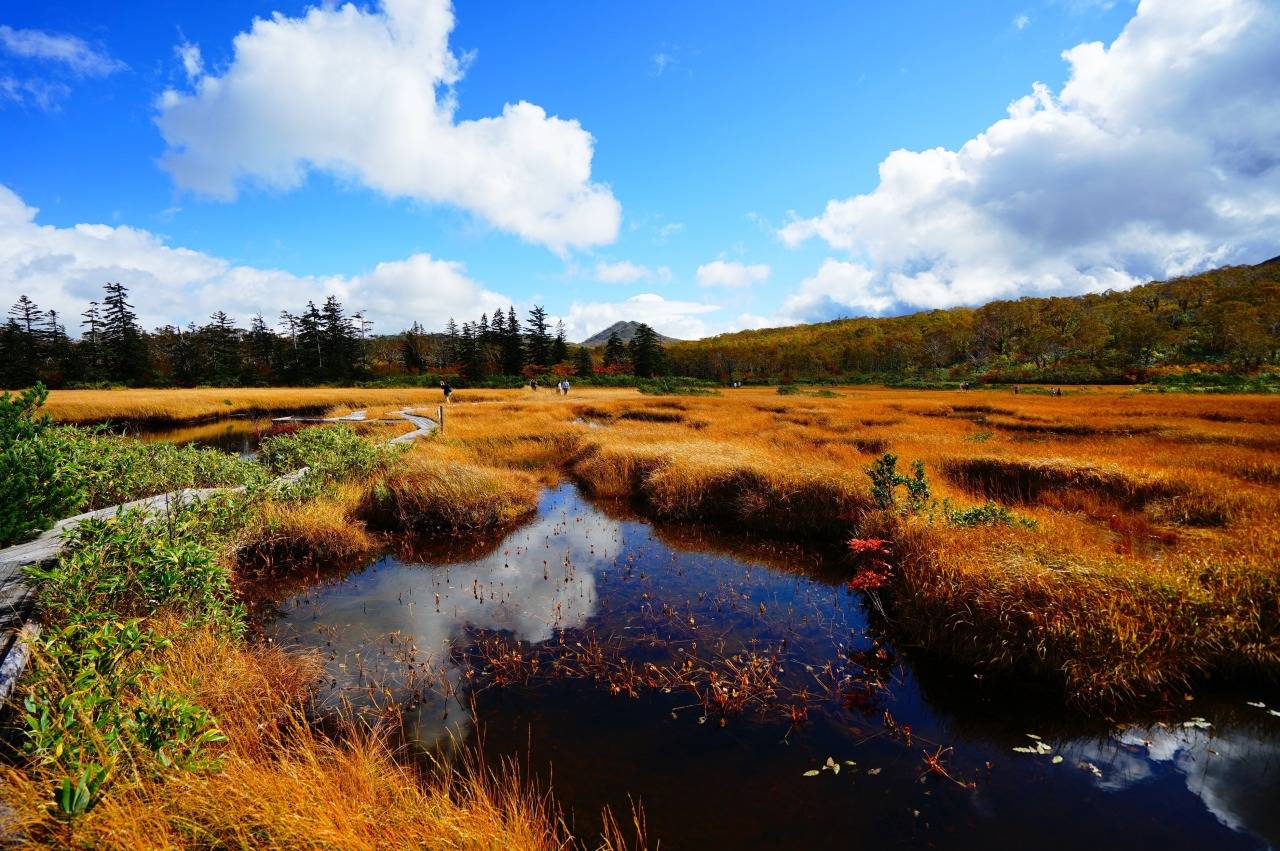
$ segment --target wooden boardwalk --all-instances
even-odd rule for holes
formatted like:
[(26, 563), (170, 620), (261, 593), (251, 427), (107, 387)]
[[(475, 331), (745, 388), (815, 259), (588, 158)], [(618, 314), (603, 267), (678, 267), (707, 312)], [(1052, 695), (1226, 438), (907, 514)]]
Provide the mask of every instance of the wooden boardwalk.
[[(0, 703), (8, 698), (24, 668), (27, 656), (27, 642), (38, 636), (40, 629), (35, 611), (33, 590), (27, 583), (22, 569), (28, 565), (49, 563), (56, 560), (63, 546), (65, 533), (86, 520), (112, 517), (123, 511), (142, 510), (159, 516), (170, 510), (208, 497), (216, 493), (243, 491), (243, 487), (187, 489), (144, 498), (63, 519), (34, 539), (0, 550)], [(398, 412), (398, 416), (415, 426), (414, 430), (392, 439), (389, 443), (395, 445), (411, 442), (432, 433), (438, 425), (431, 419), (412, 414), (406, 409)], [(306, 467), (275, 479), (277, 483), (295, 483), (307, 474)], [(324, 422), (356, 422), (364, 420), (364, 411), (359, 411), (342, 418), (329, 419)]]

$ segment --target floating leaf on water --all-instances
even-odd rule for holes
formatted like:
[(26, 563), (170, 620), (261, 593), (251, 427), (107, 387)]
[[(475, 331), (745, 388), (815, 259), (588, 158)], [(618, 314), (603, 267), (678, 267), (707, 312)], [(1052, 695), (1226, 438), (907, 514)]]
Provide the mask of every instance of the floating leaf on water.
[(1052, 757), (1051, 763), (1056, 765), (1061, 763), (1065, 760), (1061, 755), (1056, 755)]
[(845, 760), (845, 764), (851, 766), (856, 766), (857, 764), (855, 761), (851, 760)]
[(1270, 709), (1268, 709), (1268, 711), (1271, 715), (1275, 716), (1280, 717), (1280, 710)]
[(826, 760), (825, 765), (828, 769), (836, 765), (836, 764), (833, 758), (829, 756)]
[(821, 772), (816, 769), (804, 771), (803, 776), (807, 777), (811, 777), (818, 776)]
[(1251, 707), (1263, 709), (1266, 708), (1266, 704), (1261, 701), (1247, 701), (1246, 704)]
[(1032, 747), (1014, 747), (1011, 749), (1015, 752), (1033, 754), (1037, 753), (1036, 748)]
[(1041, 736), (1033, 733), (1027, 733), (1026, 736), (1037, 741), (1041, 740)]
[(1195, 717), (1183, 723), (1183, 728), (1189, 728), (1208, 729), (1213, 725), (1202, 717)]
[(878, 768), (869, 769), (867, 772), (868, 775), (874, 776), (880, 774), (882, 769), (877, 767)]
[(1089, 762), (1083, 762), (1078, 763), (1078, 767), (1091, 773), (1097, 777), (1102, 777), (1102, 771), (1095, 765)]

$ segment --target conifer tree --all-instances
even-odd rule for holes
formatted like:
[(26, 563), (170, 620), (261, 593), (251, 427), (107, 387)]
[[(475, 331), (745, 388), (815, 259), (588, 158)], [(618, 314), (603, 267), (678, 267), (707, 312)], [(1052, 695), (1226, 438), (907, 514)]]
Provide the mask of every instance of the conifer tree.
[(548, 366), (551, 353), (551, 338), (546, 311), (540, 306), (536, 305), (529, 311), (529, 318), (526, 324), (527, 332), (527, 349), (529, 362), (539, 366)]

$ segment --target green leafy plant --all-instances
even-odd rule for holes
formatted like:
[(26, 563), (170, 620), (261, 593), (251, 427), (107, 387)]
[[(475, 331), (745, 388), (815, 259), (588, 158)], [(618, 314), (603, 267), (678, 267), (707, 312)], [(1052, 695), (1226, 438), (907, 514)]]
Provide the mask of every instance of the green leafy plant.
[(1007, 508), (989, 500), (982, 504), (963, 509), (955, 508), (949, 500), (943, 500), (942, 509), (948, 522), (953, 526), (968, 527), (998, 525), (1021, 526), (1027, 528), (1035, 528), (1037, 524), (1035, 520), (1018, 516)]
[(877, 506), (884, 509), (896, 508), (897, 502), (896, 489), (901, 486), (906, 488), (907, 511), (914, 513), (924, 510), (931, 503), (931, 491), (923, 461), (915, 460), (912, 465), (912, 476), (902, 476), (897, 470), (897, 455), (886, 452), (872, 463), (865, 471), (871, 481), (871, 495)]
[(391, 446), (364, 438), (345, 425), (321, 428), (305, 428), (291, 434), (277, 435), (264, 440), (259, 451), (259, 460), (274, 473), (286, 473), (305, 467), (309, 468), (302, 482), (290, 489), (287, 495), (299, 498), (313, 496), (324, 483), (355, 476), (368, 476), (381, 469), (404, 451), (405, 445)]
[(112, 612), (126, 616), (144, 616), (163, 610), (218, 625), (236, 633), (242, 628), (242, 611), (235, 599), (227, 571), (219, 564), (218, 544), (242, 524), (244, 497), (222, 496), (169, 510), (153, 521), (144, 511), (126, 511), (106, 519), (88, 519), (66, 534), (66, 545), (59, 561), (51, 567), (28, 567), (28, 576), (41, 587), (39, 600), (48, 617), (70, 620), (85, 612)]
[(73, 512), (84, 501), (84, 490), (81, 480), (75, 473), (73, 448), (53, 426), (47, 415), (37, 413), (49, 395), (43, 385), (39, 384), (15, 395), (5, 392), (0, 396), (0, 547), (28, 538), (48, 527), (56, 520)]

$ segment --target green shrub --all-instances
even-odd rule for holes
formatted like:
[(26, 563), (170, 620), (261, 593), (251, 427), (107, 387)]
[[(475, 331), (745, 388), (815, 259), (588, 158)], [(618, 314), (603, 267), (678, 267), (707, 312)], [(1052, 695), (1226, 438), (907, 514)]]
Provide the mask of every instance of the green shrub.
[(61, 432), (53, 427), (48, 417), (36, 412), (48, 396), (45, 387), (38, 385), (15, 395), (6, 392), (0, 395), (0, 547), (31, 537), (52, 525), (54, 521), (74, 512), (84, 501), (84, 489), (73, 463), (74, 449)]
[(894, 454), (886, 452), (869, 466), (865, 471), (871, 481), (871, 495), (877, 506), (885, 509), (894, 508), (897, 502), (896, 488), (900, 486), (905, 487), (908, 501), (907, 510), (913, 513), (921, 511), (931, 504), (931, 492), (923, 462), (917, 459), (912, 463), (912, 477), (901, 476), (896, 469), (897, 458)]
[(989, 500), (982, 504), (963, 509), (956, 509), (949, 500), (943, 500), (942, 509), (945, 517), (952, 526), (969, 527), (996, 525), (1022, 526), (1028, 528), (1033, 528), (1037, 525), (1034, 520), (1016, 515), (1007, 508)]
[(258, 460), (276, 474), (282, 474), (306, 467), (310, 468), (305, 480), (311, 488), (343, 478), (369, 475), (381, 469), (407, 447), (402, 445), (390, 446), (363, 438), (347, 426), (339, 424), (331, 427), (304, 428), (291, 434), (272, 436), (263, 441), (259, 450)]
[(222, 496), (170, 510), (150, 522), (147, 511), (125, 511), (106, 519), (85, 520), (65, 535), (66, 544), (57, 563), (49, 567), (30, 566), (26, 572), (39, 587), (39, 600), (46, 617), (55, 623), (72, 621), (85, 613), (108, 612), (119, 617), (141, 617), (168, 610), (189, 620), (216, 624), (235, 634), (242, 629), (242, 610), (235, 597), (227, 571), (219, 563), (219, 546), (243, 522), (245, 497)]
[(34, 664), (22, 700), (23, 750), (29, 759), (63, 778), (55, 788), (54, 803), (63, 814), (73, 817), (92, 808), (116, 773), (137, 773), (172, 768), (195, 770), (216, 765), (202, 754), (206, 745), (224, 740), (208, 711), (178, 696), (144, 691), (146, 681), (158, 673), (152, 661), (156, 651), (168, 646), (168, 640), (134, 620), (120, 621), (107, 616), (78, 616), (63, 628), (51, 631), (36, 643)]
[(184, 489), (265, 484), (271, 478), (261, 465), (215, 449), (176, 445), (163, 442), (145, 442), (127, 437), (103, 434), (71, 426), (63, 426), (53, 430), (72, 448), (71, 463), (85, 492), (81, 509), (93, 510), (145, 497)]
[(640, 393), (651, 395), (718, 395), (718, 391), (712, 382), (700, 379), (669, 377), (659, 377), (651, 379), (641, 379), (635, 380), (635, 385)]

